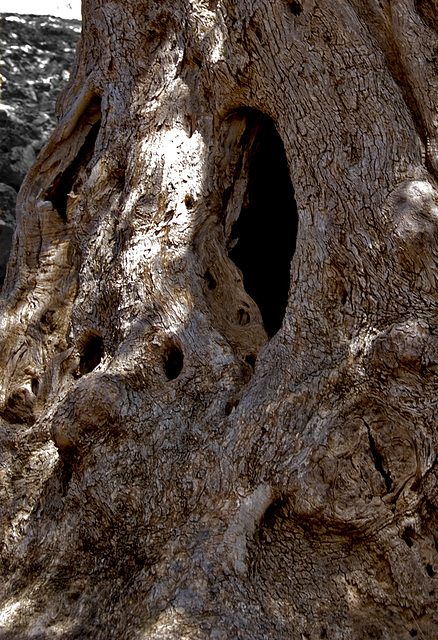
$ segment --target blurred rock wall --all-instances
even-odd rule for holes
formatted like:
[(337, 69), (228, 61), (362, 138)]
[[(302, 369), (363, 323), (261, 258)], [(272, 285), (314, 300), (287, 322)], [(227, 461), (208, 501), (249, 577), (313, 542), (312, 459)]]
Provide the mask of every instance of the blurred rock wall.
[(48, 16), (1, 14), (1, 62), (0, 145), (0, 289), (3, 283), (15, 225), (15, 210), (17, 194), (26, 173), (50, 135), (56, 123), (55, 106), (56, 98), (68, 78), (81, 28), (80, 21)]

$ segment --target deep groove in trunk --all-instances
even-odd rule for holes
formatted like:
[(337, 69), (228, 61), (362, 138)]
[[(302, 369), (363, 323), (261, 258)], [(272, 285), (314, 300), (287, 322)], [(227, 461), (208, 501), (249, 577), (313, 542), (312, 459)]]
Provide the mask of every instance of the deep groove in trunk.
[(78, 154), (65, 171), (57, 176), (52, 186), (47, 193), (47, 199), (50, 200), (65, 223), (67, 220), (67, 206), (68, 196), (77, 178), (81, 166), (87, 166), (91, 159), (94, 152), (95, 143), (100, 129), (101, 121), (101, 109), (100, 100), (95, 100), (88, 108), (82, 119), (82, 123), (78, 126), (91, 126), (80, 149)]

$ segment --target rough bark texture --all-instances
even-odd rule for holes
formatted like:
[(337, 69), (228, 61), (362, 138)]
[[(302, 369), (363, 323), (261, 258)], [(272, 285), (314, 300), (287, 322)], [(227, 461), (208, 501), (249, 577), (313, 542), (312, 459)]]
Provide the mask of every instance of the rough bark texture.
[(438, 636), (437, 448), (438, 298), (437, 16), (434, 3), (423, 0), (362, 1), (264, 0), (84, 1), (83, 31), (69, 84), (58, 100), (59, 123), (20, 190), (17, 213), (18, 226), (1, 302), (1, 508), (2, 540), (0, 619), (2, 639), (172, 639), (189, 638), (292, 639), (433, 638)]

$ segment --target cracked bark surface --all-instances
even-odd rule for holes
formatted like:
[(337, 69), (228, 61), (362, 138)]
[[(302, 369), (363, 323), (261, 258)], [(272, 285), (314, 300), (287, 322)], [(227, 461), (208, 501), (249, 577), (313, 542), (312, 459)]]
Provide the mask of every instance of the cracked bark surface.
[(243, 1), (84, 1), (83, 30), (69, 84), (58, 99), (58, 125), (23, 184), (18, 200), (16, 236), (1, 301), (0, 494), (2, 548), (0, 576), (0, 637), (4, 640), (218, 638), (338, 639), (435, 637), (438, 633), (437, 452), (438, 325), (437, 316), (438, 206), (436, 144), (436, 11), (432, 2)]

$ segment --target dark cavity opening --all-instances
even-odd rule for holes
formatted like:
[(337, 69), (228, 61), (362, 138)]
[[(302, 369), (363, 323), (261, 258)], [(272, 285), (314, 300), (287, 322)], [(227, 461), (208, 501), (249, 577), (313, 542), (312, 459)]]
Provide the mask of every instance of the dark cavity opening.
[(193, 197), (189, 194), (188, 193), (185, 197), (185, 205), (187, 209), (189, 209), (193, 208), (194, 204), (194, 202)]
[(378, 450), (374, 439), (372, 435), (369, 427), (367, 426), (369, 440), (370, 450), (373, 457), (376, 470), (380, 473), (385, 483), (386, 489), (388, 493), (391, 491), (392, 485), (392, 479), (389, 470), (386, 470), (384, 464), (384, 458)]
[(211, 273), (210, 270), (207, 270), (204, 275), (204, 278), (207, 284), (209, 290), (213, 290), (217, 287), (217, 283), (215, 279)]
[(245, 362), (254, 369), (256, 361), (256, 356), (253, 354), (248, 354), (245, 358)]
[(435, 572), (433, 568), (430, 564), (427, 564), (426, 567), (427, 574), (432, 578), (435, 574)]
[(293, 14), (297, 16), (302, 12), (302, 7), (300, 2), (296, 0), (292, 0), (290, 3), (290, 7)]
[(181, 349), (174, 343), (169, 345), (166, 349), (163, 357), (165, 374), (169, 381), (177, 378), (180, 374), (182, 370), (183, 366), (184, 357)]
[(228, 402), (227, 403), (225, 407), (225, 413), (228, 417), (232, 412), (234, 408), (235, 409), (239, 404), (239, 399), (235, 399)]
[(89, 106), (77, 128), (88, 130), (86, 137), (76, 157), (66, 170), (57, 176), (52, 186), (47, 193), (47, 199), (51, 201), (53, 205), (63, 220), (67, 222), (67, 217), (66, 213), (68, 196), (78, 176), (79, 171), (82, 166), (86, 167), (90, 161), (94, 152), (95, 144), (101, 123), (101, 108), (100, 99), (96, 98)]
[(250, 316), (249, 312), (245, 309), (239, 309), (237, 313), (238, 317), (238, 323), (243, 326), (249, 324), (250, 320)]
[(104, 346), (102, 337), (99, 335), (92, 335), (87, 340), (83, 347), (80, 359), (79, 372), (81, 376), (89, 373), (97, 367), (101, 361), (104, 353)]
[(298, 222), (297, 207), (283, 143), (272, 120), (260, 113), (250, 111), (247, 115), (248, 129), (248, 140), (252, 140), (249, 160), (247, 193), (238, 221), (233, 225), (229, 242), (233, 247), (229, 253), (230, 257), (240, 269), (243, 275), (245, 289), (259, 307), (267, 333), (271, 337), (278, 331), (282, 323), (287, 305), (290, 280), (290, 264), (295, 251)]
[(412, 529), (408, 528), (407, 527), (401, 536), (401, 537), (404, 541), (408, 547), (412, 547), (414, 543), (413, 538), (414, 540), (415, 533)]
[(62, 451), (61, 467), (60, 472), (61, 495), (64, 497), (67, 495), (70, 482), (72, 478), (75, 465), (77, 464), (77, 455), (76, 451), (68, 449)]
[(270, 544), (272, 535), (275, 531), (277, 536), (283, 527), (285, 522), (288, 518), (289, 506), (289, 502), (287, 496), (282, 496), (270, 504), (267, 508), (261, 519), (258, 527), (255, 533), (255, 539), (260, 545)]

